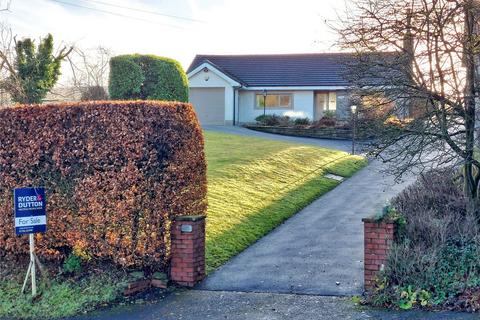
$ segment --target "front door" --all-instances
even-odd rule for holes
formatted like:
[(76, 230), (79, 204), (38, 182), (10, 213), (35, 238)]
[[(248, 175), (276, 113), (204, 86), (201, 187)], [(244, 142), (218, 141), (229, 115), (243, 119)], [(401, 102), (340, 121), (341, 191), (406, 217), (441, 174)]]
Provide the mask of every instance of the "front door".
[(319, 120), (323, 117), (328, 105), (328, 93), (324, 92), (319, 92), (315, 93), (315, 106), (314, 119), (315, 121)]

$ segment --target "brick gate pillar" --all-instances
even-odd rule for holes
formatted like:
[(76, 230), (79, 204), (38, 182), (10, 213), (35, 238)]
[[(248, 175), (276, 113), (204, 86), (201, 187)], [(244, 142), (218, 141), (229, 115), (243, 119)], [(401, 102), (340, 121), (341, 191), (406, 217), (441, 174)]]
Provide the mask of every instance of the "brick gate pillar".
[(364, 226), (364, 287), (365, 291), (370, 291), (374, 286), (377, 275), (380, 270), (383, 270), (388, 260), (389, 251), (394, 239), (395, 229), (396, 224), (392, 221), (377, 221), (371, 218), (362, 219)]
[(173, 219), (171, 231), (171, 269), (170, 276), (171, 280), (183, 286), (192, 287), (206, 276), (205, 267), (205, 216), (180, 216)]

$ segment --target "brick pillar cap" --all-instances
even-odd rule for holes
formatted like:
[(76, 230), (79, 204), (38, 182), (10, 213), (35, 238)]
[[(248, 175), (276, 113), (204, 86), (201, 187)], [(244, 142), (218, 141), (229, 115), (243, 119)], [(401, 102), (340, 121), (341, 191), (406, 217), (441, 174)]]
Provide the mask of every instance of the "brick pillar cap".
[(187, 221), (194, 222), (203, 220), (207, 217), (203, 215), (192, 215), (190, 216), (178, 216), (174, 217), (173, 221)]
[(370, 218), (362, 218), (362, 222), (367, 223), (385, 223), (394, 224), (395, 222), (395, 220), (391, 219), (386, 219), (380, 218), (380, 219), (372, 217), (368, 217)]

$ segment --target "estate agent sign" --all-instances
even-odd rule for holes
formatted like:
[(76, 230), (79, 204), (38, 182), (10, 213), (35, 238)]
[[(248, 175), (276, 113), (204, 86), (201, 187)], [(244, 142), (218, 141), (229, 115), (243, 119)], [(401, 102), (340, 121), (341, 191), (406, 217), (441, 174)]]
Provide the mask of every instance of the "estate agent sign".
[(25, 289), (29, 276), (31, 276), (32, 292), (32, 296), (36, 297), (36, 261), (35, 248), (34, 233), (46, 232), (46, 211), (45, 188), (35, 187), (33, 188), (18, 188), (14, 189), (14, 200), (15, 222), (15, 231), (17, 235), (29, 234), (30, 256), (30, 261), (25, 279), (22, 288), (22, 293), (25, 292)]
[(14, 190), (15, 218), (15, 230), (17, 235), (46, 232), (46, 209), (45, 192), (44, 188), (18, 188)]

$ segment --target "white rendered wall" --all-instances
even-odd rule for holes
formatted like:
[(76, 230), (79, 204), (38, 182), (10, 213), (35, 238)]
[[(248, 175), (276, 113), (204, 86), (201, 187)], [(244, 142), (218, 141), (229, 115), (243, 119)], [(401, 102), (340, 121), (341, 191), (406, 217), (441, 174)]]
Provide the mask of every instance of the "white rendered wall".
[[(273, 114), (282, 115), (286, 112), (292, 111), (297, 112), (302, 112), (307, 118), (313, 119), (314, 101), (314, 91), (285, 91), (283, 90), (278, 92), (286, 93), (287, 92), (292, 94), (293, 98), (293, 109), (288, 109), (282, 108), (276, 109), (266, 108), (266, 114)], [(239, 119), (236, 120), (241, 123), (254, 122), (256, 117), (263, 115), (263, 108), (259, 109), (255, 109), (255, 94), (262, 93), (255, 91), (239, 90), (239, 99), (238, 103), (239, 109)], [(267, 91), (270, 93), (274, 93), (276, 91)]]

